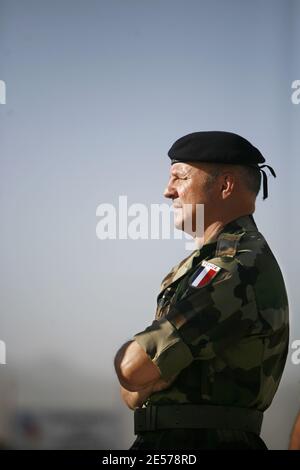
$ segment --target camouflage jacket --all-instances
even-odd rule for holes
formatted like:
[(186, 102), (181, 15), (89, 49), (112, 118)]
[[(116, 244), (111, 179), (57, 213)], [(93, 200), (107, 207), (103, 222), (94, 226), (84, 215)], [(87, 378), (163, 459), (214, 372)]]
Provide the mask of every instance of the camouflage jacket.
[[(270, 405), (281, 379), (288, 351), (289, 328), (288, 319), (288, 301), (283, 278), (279, 266), (266, 241), (257, 228), (252, 216), (243, 216), (225, 226), (215, 241), (205, 244), (200, 250), (196, 250), (172, 270), (162, 281), (155, 318), (152, 324), (134, 337), (160, 370), (162, 378), (167, 380), (176, 375), (170, 387), (160, 392), (153, 393), (144, 405), (157, 404), (197, 403), (255, 408), (263, 411)], [(204, 269), (207, 275), (203, 277)]]

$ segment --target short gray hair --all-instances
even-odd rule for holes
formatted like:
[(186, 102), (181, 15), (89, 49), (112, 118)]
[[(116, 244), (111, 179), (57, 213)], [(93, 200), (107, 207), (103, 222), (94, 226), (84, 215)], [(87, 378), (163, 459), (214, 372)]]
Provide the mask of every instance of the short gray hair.
[[(238, 169), (238, 174), (246, 189), (252, 192), (257, 196), (259, 192), (261, 185), (261, 173), (258, 167), (254, 166), (238, 165), (234, 165), (235, 168)], [(228, 166), (224, 164), (212, 164), (212, 170), (209, 174), (207, 178), (207, 184), (208, 188), (214, 183), (216, 179)]]
[(238, 165), (238, 171), (241, 178), (244, 184), (249, 191), (253, 192), (256, 196), (259, 192), (261, 185), (261, 173), (259, 167), (251, 166)]

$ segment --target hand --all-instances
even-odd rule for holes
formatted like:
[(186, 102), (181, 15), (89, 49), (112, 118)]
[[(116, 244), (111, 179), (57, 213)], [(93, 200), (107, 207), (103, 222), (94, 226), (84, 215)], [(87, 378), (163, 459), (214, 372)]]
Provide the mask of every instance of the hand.
[(300, 450), (300, 412), (297, 417), (293, 428), (292, 433), (290, 440), (289, 446), (289, 450)]
[(169, 381), (165, 381), (160, 379), (156, 382), (141, 390), (136, 392), (132, 392), (128, 390), (121, 386), (121, 395), (123, 400), (129, 408), (133, 410), (142, 406), (147, 400), (152, 393), (161, 391), (168, 388), (173, 382), (178, 375), (174, 375)]
[(173, 376), (167, 381), (160, 379), (152, 385), (152, 393), (161, 391), (166, 389), (170, 387), (173, 382), (174, 382), (178, 375), (179, 374), (177, 374)]
[(134, 392), (132, 392), (128, 390), (121, 386), (120, 389), (121, 392), (121, 396), (124, 402), (129, 408), (133, 410), (137, 408), (142, 407), (143, 403), (147, 401), (148, 397), (151, 395), (152, 391), (152, 387), (148, 387), (140, 391)]

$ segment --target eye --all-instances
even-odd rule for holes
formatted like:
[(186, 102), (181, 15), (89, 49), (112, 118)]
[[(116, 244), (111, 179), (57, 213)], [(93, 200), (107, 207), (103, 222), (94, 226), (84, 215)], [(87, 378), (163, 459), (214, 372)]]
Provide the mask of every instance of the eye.
[(188, 179), (188, 176), (184, 176), (174, 175), (173, 178), (174, 178), (174, 182), (177, 182), (179, 180), (183, 181)]

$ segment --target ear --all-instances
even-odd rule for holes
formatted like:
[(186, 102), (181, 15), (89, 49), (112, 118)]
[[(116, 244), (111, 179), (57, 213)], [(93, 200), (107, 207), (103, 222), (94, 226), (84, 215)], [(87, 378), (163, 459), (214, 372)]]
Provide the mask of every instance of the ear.
[(232, 194), (235, 184), (235, 175), (232, 173), (227, 172), (222, 175), (223, 179), (222, 180), (222, 185), (221, 189), (222, 193), (222, 199), (226, 199), (227, 198)]

